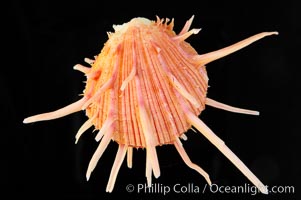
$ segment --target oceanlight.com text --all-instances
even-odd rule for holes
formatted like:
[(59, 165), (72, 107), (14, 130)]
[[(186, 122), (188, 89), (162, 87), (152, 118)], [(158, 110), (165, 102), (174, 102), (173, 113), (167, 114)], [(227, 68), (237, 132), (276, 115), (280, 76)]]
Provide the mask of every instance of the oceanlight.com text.
[[(255, 195), (260, 193), (258, 188), (251, 184), (247, 184), (236, 186), (222, 185), (214, 184), (210, 185), (206, 184), (202, 186), (194, 183), (189, 183), (183, 184), (177, 183), (173, 185), (167, 185), (159, 183), (154, 183), (149, 186), (145, 183), (146, 184), (128, 184), (125, 188), (127, 192), (131, 193), (146, 194), (158, 194), (167, 195), (171, 193), (192, 194), (203, 194), (207, 193), (216, 194), (246, 194)], [(283, 186), (277, 185), (279, 186), (265, 186), (268, 192), (268, 193), (279, 194), (295, 194), (295, 186)]]

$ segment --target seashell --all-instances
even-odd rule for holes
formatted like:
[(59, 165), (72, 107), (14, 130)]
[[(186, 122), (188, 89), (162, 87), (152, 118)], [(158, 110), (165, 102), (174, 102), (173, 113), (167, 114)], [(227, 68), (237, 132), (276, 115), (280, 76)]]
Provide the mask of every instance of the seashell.
[(234, 107), (218, 102), (207, 97), (208, 79), (205, 65), (234, 52), (266, 36), (277, 34), (277, 32), (264, 32), (250, 37), (237, 43), (219, 50), (200, 55), (196, 51), (190, 44), (185, 41), (190, 35), (199, 33), (200, 29), (190, 29), (194, 16), (192, 16), (186, 23), (180, 33), (176, 34), (173, 30), (174, 20), (156, 18), (156, 22), (143, 18), (135, 18), (127, 23), (113, 26), (115, 33), (108, 32), (109, 38), (98, 56), (93, 59), (84, 59), (92, 68), (78, 64), (73, 68), (84, 73), (87, 78), (86, 87), (80, 100), (56, 111), (32, 116), (24, 119), (24, 123), (28, 123), (59, 118), (84, 109), (89, 119), (81, 126), (76, 135), (76, 142), (85, 131), (93, 126), (98, 132), (95, 138), (100, 143), (89, 164), (86, 175), (88, 180), (97, 163), (111, 140), (117, 142), (119, 146), (109, 179), (106, 191), (112, 192), (119, 169), (126, 155), (128, 167), (132, 167), (133, 148), (146, 148), (146, 176), (148, 185), (151, 186), (152, 172), (157, 179), (161, 175), (156, 151), (156, 147), (167, 144), (173, 144), (185, 163), (191, 168), (198, 172), (211, 184), (210, 178), (205, 171), (190, 160), (181, 143), (180, 138), (186, 139), (185, 132), (193, 126), (201, 133), (227, 157), (262, 193), (267, 193), (265, 186), (225, 144), (213, 131), (202, 122), (198, 117), (206, 105), (233, 112), (256, 115), (260, 112)]

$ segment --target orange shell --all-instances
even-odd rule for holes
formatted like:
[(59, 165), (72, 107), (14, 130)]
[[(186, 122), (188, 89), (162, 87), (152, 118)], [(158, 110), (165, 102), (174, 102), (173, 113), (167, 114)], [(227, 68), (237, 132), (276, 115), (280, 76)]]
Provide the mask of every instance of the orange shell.
[(85, 59), (93, 68), (89, 68), (78, 64), (73, 68), (86, 74), (87, 82), (83, 98), (65, 107), (55, 111), (25, 118), (23, 123), (55, 119), (84, 109), (89, 118), (81, 127), (76, 135), (76, 142), (85, 131), (94, 125), (95, 129), (99, 130), (95, 139), (100, 142), (89, 164), (86, 175), (88, 180), (97, 163), (111, 140), (118, 142), (119, 148), (111, 172), (106, 191), (112, 192), (119, 169), (126, 155), (128, 167), (131, 168), (132, 164), (133, 147), (138, 148), (146, 148), (146, 176), (149, 187), (151, 186), (152, 172), (157, 179), (161, 175), (155, 146), (166, 144), (173, 144), (186, 164), (199, 173), (211, 184), (209, 176), (203, 169), (192, 162), (186, 153), (179, 138), (186, 139), (185, 133), (192, 125), (201, 133), (227, 157), (263, 194), (268, 192), (263, 184), (225, 144), (221, 139), (212, 132), (198, 117), (202, 110), (208, 105), (233, 112), (258, 115), (258, 112), (229, 106), (206, 97), (208, 85), (208, 79), (205, 65), (213, 61), (236, 51), (266, 36), (279, 33), (275, 32), (266, 32), (260, 33), (232, 45), (216, 51), (200, 55), (185, 41), (190, 35), (198, 33), (200, 29), (189, 30), (193, 16), (186, 23), (180, 33), (176, 35), (173, 29), (173, 21), (158, 19), (154, 22), (144, 18), (135, 18), (126, 24), (114, 26), (115, 33), (108, 33), (109, 39), (100, 53), (95, 60)]
[[(174, 142), (178, 137), (188, 130), (191, 126), (186, 119), (176, 93), (189, 93), (189, 98), (184, 100), (196, 116), (204, 109), (208, 82), (206, 70), (204, 66), (199, 66), (198, 62), (192, 59), (197, 53), (187, 42), (183, 41), (185, 38), (184, 33), (177, 36), (172, 30), (172, 23), (168, 25), (160, 20), (156, 22), (150, 21), (144, 18), (136, 18), (127, 23), (119, 26), (114, 26), (115, 33), (109, 35), (109, 39), (93, 64), (87, 80), (84, 96), (88, 98), (92, 96), (91, 103), (86, 110), (89, 118), (94, 118), (93, 123), (96, 129), (100, 129), (106, 121), (115, 118), (113, 139), (120, 144), (125, 144), (135, 147), (146, 147), (145, 137), (141, 130), (144, 123), (149, 123), (141, 120), (139, 112), (139, 95), (143, 97), (143, 101), (144, 105), (147, 110), (155, 145), (170, 144)], [(100, 93), (102, 87), (110, 81), (110, 89)], [(137, 90), (137, 81), (139, 81), (141, 90)]]

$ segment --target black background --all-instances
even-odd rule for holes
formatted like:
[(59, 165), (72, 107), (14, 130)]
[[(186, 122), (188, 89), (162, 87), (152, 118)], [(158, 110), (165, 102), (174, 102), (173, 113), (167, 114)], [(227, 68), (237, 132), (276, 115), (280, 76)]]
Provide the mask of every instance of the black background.
[[(296, 199), (301, 190), (296, 180), (301, 179), (298, 148), (300, 130), (297, 125), (298, 115), (300, 84), (298, 80), (300, 37), (300, 17), (296, 0), (283, 2), (271, 1), (230, 2), (198, 1), (166, 2), (166, 7), (160, 2), (107, 2), (86, 0), (79, 3), (70, 1), (22, 1), (12, 0), (4, 9), (2, 48), (5, 52), (0, 69), (2, 121), (1, 140), (2, 167), (1, 188), (11, 196), (65, 199), (112, 199), (121, 194), (120, 198), (145, 199), (163, 198), (170, 199), (242, 199), (254, 198), (265, 199)], [(162, 175), (157, 179), (153, 178), (153, 183), (161, 184), (166, 186), (194, 184), (200, 187), (200, 193), (177, 194), (173, 191), (167, 195), (129, 192), (125, 189), (128, 184), (145, 184), (145, 150), (134, 150), (134, 161), (132, 169), (128, 169), (125, 161), (121, 168), (112, 194), (106, 193), (105, 189), (116, 153), (117, 143), (111, 142), (88, 182), (84, 179), (89, 160), (97, 146), (90, 128), (77, 144), (74, 144), (74, 137), (78, 129), (86, 119), (85, 114), (81, 112), (56, 120), (23, 125), (22, 120), (27, 116), (57, 109), (77, 100), (84, 89), (84, 76), (71, 68), (78, 63), (84, 64), (83, 59), (98, 54), (107, 38), (106, 31), (113, 31), (112, 25), (124, 23), (135, 17), (140, 16), (155, 20), (156, 15), (175, 19), (175, 31), (178, 33), (189, 18), (195, 14), (192, 28), (202, 28), (200, 33), (191, 37), (187, 40), (200, 54), (221, 48), (263, 31), (279, 31), (279, 35), (265, 38), (242, 50), (208, 65), (209, 86), (208, 96), (216, 100), (236, 106), (260, 111), (260, 116), (252, 116), (235, 114), (208, 107), (200, 117), (241, 159), (264, 183), (270, 186), (294, 186), (295, 190), (294, 194), (274, 194), (253, 196), (249, 194), (214, 194), (208, 191), (201, 193), (206, 181), (199, 175), (185, 165), (173, 146), (168, 145), (157, 148)], [(219, 185), (237, 186), (247, 184), (252, 185), (221, 153), (200, 134), (188, 131), (188, 141), (182, 143), (192, 161), (201, 166), (208, 172), (213, 182)]]

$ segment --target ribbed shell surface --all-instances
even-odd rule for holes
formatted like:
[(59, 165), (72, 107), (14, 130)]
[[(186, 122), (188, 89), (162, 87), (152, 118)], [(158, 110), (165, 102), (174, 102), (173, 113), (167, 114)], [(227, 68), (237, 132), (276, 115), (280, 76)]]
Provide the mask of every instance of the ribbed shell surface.
[[(187, 121), (178, 100), (179, 92), (179, 86), (183, 88), (199, 103), (196, 105), (185, 99), (193, 112), (197, 115), (204, 109), (208, 83), (207, 73), (204, 67), (198, 66), (191, 58), (198, 53), (187, 42), (180, 40), (173, 30), (173, 23), (168, 24), (161, 21), (154, 22), (143, 18), (136, 18), (125, 24), (114, 27), (116, 33), (108, 33), (109, 39), (105, 44), (101, 52), (97, 57), (92, 66), (92, 71), (88, 77), (84, 95), (89, 98), (93, 97), (93, 101), (86, 109), (86, 114), (93, 119), (93, 123), (96, 129), (101, 129), (108, 118), (114, 118), (114, 135), (113, 139), (120, 144), (125, 144), (135, 147), (146, 147), (146, 143), (142, 130), (142, 123), (138, 113), (139, 105), (137, 97), (138, 93), (142, 94), (146, 110), (149, 116), (150, 122), (153, 128), (153, 132), (156, 145), (169, 144), (174, 142), (176, 138), (188, 130), (191, 126)], [(136, 79), (141, 85), (138, 88)], [(104, 90), (107, 84), (109, 89)]]

